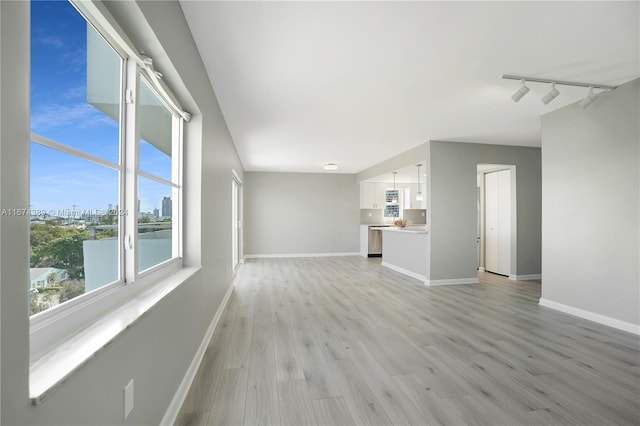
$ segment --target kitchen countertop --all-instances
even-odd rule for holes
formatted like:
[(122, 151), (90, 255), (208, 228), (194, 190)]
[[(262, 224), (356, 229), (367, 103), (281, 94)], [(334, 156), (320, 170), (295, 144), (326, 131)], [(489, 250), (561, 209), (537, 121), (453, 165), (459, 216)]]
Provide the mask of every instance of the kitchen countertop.
[(399, 227), (395, 226), (382, 226), (377, 228), (375, 227), (372, 229), (377, 229), (382, 231), (397, 232), (405, 233), (422, 234), (426, 234), (427, 232), (425, 226), (413, 225), (415, 226), (408, 226), (404, 228)]

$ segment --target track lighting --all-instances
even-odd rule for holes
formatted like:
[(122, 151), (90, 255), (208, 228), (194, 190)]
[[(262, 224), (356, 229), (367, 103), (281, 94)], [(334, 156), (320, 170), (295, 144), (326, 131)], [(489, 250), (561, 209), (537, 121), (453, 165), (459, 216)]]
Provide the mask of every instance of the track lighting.
[(512, 75), (502, 75), (502, 79), (521, 80), (521, 85), (517, 92), (512, 95), (512, 101), (517, 102), (529, 92), (529, 88), (525, 84), (526, 82), (543, 83), (551, 84), (551, 89), (541, 100), (545, 105), (549, 103), (560, 94), (559, 90), (554, 86), (558, 85), (582, 87), (586, 87), (589, 88), (589, 92), (585, 98), (580, 101), (579, 105), (585, 108), (591, 104), (599, 95), (599, 93), (595, 93), (593, 89), (599, 89), (609, 91), (616, 89), (617, 86), (613, 86), (589, 83), (575, 82), (558, 80), (554, 80), (532, 77)]
[(545, 95), (541, 98), (541, 100), (545, 105), (548, 104), (560, 94), (560, 93), (555, 87), (556, 83), (552, 83), (551, 86), (551, 90)]
[(593, 86), (591, 86), (588, 93), (586, 97), (579, 102), (579, 104), (582, 108), (586, 108), (587, 107), (597, 98), (599, 94), (596, 94), (593, 89)]
[(525, 81), (523, 78), (521, 81), (521, 85), (517, 92), (515, 92), (512, 96), (512, 101), (517, 102), (529, 92), (531, 90), (525, 85)]

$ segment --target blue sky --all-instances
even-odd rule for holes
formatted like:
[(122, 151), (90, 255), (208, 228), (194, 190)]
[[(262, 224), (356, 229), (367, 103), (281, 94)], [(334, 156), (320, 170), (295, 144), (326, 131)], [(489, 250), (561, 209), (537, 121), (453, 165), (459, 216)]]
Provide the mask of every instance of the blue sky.
[[(31, 6), (31, 128), (33, 132), (113, 162), (117, 164), (119, 155), (119, 127), (117, 122), (87, 102), (87, 54), (87, 23), (68, 1), (32, 1)], [(118, 188), (117, 171), (31, 142), (31, 167), (30, 208), (36, 210), (64, 210), (69, 209), (84, 210), (106, 209), (109, 204), (118, 205)], [(162, 197), (172, 195), (169, 187), (147, 180), (141, 180), (139, 189), (142, 211), (152, 211), (154, 207), (161, 208)], [(143, 142), (140, 148), (145, 163), (140, 166), (147, 171), (167, 178), (164, 172), (171, 160), (150, 144)]]

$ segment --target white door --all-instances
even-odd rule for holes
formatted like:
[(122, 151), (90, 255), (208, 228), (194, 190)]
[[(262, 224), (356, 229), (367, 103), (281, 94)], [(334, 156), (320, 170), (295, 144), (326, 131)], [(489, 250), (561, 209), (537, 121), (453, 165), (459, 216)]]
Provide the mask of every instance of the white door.
[(508, 276), (511, 272), (511, 202), (511, 170), (504, 170), (485, 174), (485, 270)]
[(239, 263), (240, 255), (240, 231), (239, 233), (240, 225), (240, 183), (234, 178), (232, 181), (232, 249), (232, 270), (235, 271)]

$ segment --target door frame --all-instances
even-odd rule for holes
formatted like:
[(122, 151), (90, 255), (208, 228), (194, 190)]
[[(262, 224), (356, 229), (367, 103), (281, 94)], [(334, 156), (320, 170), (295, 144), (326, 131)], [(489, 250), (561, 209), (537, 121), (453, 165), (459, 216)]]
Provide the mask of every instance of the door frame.
[(518, 240), (517, 229), (517, 180), (516, 165), (504, 164), (495, 164), (477, 163), (477, 185), (480, 191), (480, 203), (478, 211), (479, 217), (478, 221), (480, 231), (478, 245), (479, 257), (478, 271), (485, 272), (486, 249), (485, 248), (486, 239), (485, 232), (485, 195), (485, 174), (503, 170), (511, 170), (510, 174), (511, 216), (511, 240), (510, 255), (511, 253), (509, 279), (514, 280), (517, 273), (517, 244)]
[(244, 263), (243, 250), (243, 186), (242, 181), (236, 172), (232, 169), (232, 178), (231, 187), (232, 191), (231, 198), (231, 223), (232, 227), (231, 240), (231, 248), (232, 252), (231, 263), (233, 275), (236, 272), (240, 264)]

